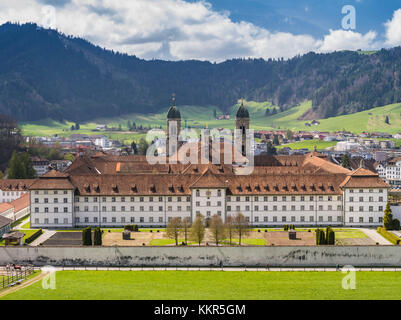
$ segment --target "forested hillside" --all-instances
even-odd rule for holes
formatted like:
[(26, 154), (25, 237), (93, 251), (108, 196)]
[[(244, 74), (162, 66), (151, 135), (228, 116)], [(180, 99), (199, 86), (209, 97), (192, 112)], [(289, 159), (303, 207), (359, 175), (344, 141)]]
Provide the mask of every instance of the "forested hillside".
[(83, 121), (96, 117), (108, 117), (131, 113), (144, 113), (157, 112), (169, 105), (172, 92), (176, 93), (178, 104), (207, 106), (212, 105), (228, 111), (240, 97), (255, 101), (268, 101), (287, 109), (305, 100), (312, 100), (312, 109), (302, 116), (303, 119), (321, 118), (352, 113), (401, 101), (401, 47), (380, 51), (373, 54), (360, 54), (356, 52), (339, 52), (328, 54), (311, 53), (288, 60), (236, 59), (217, 64), (198, 61), (183, 61), (173, 62), (156, 60), (148, 61), (102, 49), (82, 39), (69, 37), (52, 30), (41, 29), (34, 24), (17, 25), (8, 23), (0, 26), (0, 113), (10, 114), (18, 120), (29, 121), (50, 118), (57, 120)]

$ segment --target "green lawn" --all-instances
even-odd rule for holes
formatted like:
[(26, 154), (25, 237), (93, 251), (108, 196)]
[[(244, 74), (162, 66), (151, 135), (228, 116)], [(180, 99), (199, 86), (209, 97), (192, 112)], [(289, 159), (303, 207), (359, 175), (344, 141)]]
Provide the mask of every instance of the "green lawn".
[[(149, 246), (160, 246), (175, 245), (175, 240), (173, 239), (154, 239), (150, 241)], [(183, 241), (184, 243), (185, 241), (185, 240), (180, 238), (178, 240), (178, 244), (181, 245)], [(187, 241), (188, 243), (188, 245), (191, 245), (195, 243), (191, 241)]]
[(232, 272), (210, 271), (137, 271), (133, 272), (121, 271), (64, 271), (56, 273), (56, 290), (43, 290), (41, 281), (2, 298), (19, 300), (28, 299), (44, 300), (105, 299), (169, 300), (178, 299), (202, 300), (213, 299), (231, 300), (242, 299), (248, 300), (255, 299), (263, 300), (274, 299), (307, 299), (326, 300), (341, 299), (349, 300), (356, 299), (401, 299), (401, 272), (356, 272), (356, 290), (343, 290), (342, 285), (342, 280), (345, 275), (340, 272)]
[(335, 237), (337, 240), (340, 239), (359, 239), (368, 238), (362, 231), (358, 230), (350, 230), (352, 229), (344, 230), (339, 230), (333, 229), (335, 232)]
[(292, 149), (292, 150), (305, 149), (313, 150), (315, 147), (319, 150), (324, 149), (335, 146), (338, 143), (335, 141), (327, 141), (317, 140), (313, 139), (315, 140), (308, 140), (286, 144), (281, 145), (277, 147), (277, 149), (281, 149), (285, 147), (288, 147)]

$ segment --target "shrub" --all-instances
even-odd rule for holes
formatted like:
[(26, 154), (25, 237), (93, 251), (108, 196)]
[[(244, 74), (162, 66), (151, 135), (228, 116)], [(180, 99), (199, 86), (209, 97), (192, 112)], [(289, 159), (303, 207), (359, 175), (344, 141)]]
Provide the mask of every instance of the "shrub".
[(38, 230), (30, 236), (25, 239), (25, 244), (29, 244), (39, 237), (43, 232), (42, 229), (40, 229)]
[(397, 219), (393, 219), (392, 224), (392, 229), (395, 230), (400, 230), (400, 221)]
[(377, 230), (377, 232), (383, 236), (386, 239), (395, 245), (399, 245), (401, 242), (399, 238), (393, 234), (394, 233), (389, 232), (383, 228), (382, 227), (378, 227)]
[(132, 225), (128, 225), (124, 226), (124, 230), (127, 230), (133, 232), (138, 232), (139, 230), (138, 226), (134, 224)]
[(330, 245), (335, 245), (335, 233), (334, 231), (330, 229), (327, 237), (327, 244)]
[(102, 232), (99, 227), (95, 228), (94, 233), (94, 245), (101, 246), (102, 244)]
[(316, 245), (325, 245), (326, 243), (325, 232), (322, 230), (318, 228), (317, 230), (316, 228)]
[(85, 246), (91, 246), (92, 244), (92, 235), (91, 228), (89, 227), (82, 229), (82, 245)]

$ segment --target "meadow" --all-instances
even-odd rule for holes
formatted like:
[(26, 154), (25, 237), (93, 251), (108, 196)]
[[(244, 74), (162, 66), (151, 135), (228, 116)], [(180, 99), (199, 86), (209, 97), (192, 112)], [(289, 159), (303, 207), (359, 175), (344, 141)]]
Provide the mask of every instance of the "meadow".
[[(251, 128), (257, 130), (282, 130), (286, 129), (312, 131), (334, 131), (345, 130), (355, 133), (360, 133), (364, 131), (374, 132), (375, 131), (393, 133), (399, 132), (401, 127), (401, 104), (395, 104), (379, 107), (349, 115), (340, 116), (319, 120), (320, 124), (309, 126), (304, 125), (312, 121), (298, 120), (305, 112), (312, 108), (312, 101), (307, 101), (297, 106), (276, 114), (265, 116), (266, 109), (273, 110), (273, 108), (280, 109), (269, 102), (262, 102), (244, 101), (245, 106), (249, 109), (251, 120)], [(75, 123), (66, 121), (62, 123), (49, 119), (21, 124), (23, 134), (27, 136), (52, 136), (56, 135), (66, 137), (73, 133), (93, 135), (104, 135), (111, 139), (119, 140), (129, 144), (133, 140), (138, 141), (146, 134), (128, 131), (128, 121), (135, 122), (135, 124), (153, 128), (165, 128), (168, 108), (156, 114), (129, 114), (119, 117), (94, 119), (90, 122), (80, 124), (80, 130), (70, 131), (71, 126)], [(235, 114), (240, 104), (235, 104), (230, 111), (230, 120), (214, 120), (214, 109), (218, 116), (224, 114), (218, 107), (210, 106), (206, 107), (192, 106), (179, 106), (182, 118), (182, 127), (203, 128), (224, 128), (233, 129), (235, 125)], [(121, 125), (122, 131), (95, 131), (97, 124), (106, 124), (110, 127), (116, 128)], [(389, 124), (384, 123), (387, 115), (389, 119)], [(327, 143), (329, 147), (333, 143)], [(309, 144), (306, 148), (312, 148)]]
[(195, 300), (211, 300), (215, 299), (228, 300), (242, 299), (247, 300), (332, 300), (343, 299), (348, 300), (363, 299), (401, 299), (401, 272), (371, 272), (365, 271), (356, 273), (356, 290), (346, 290), (342, 288), (342, 281), (345, 275), (341, 272), (293, 272), (286, 271), (280, 272), (223, 271), (60, 271), (56, 273), (56, 290), (43, 290), (40, 281), (1, 298), (5, 300), (75, 300), (79, 299), (88, 300), (95, 299), (106, 300), (120, 299), (127, 300), (180, 300), (184, 299)]

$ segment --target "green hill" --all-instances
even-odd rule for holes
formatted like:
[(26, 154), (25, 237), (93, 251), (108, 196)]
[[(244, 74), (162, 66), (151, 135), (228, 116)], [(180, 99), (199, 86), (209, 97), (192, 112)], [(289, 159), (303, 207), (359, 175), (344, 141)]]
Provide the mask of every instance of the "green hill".
[[(334, 131), (345, 130), (357, 133), (365, 131), (372, 132), (376, 131), (392, 133), (401, 132), (401, 104), (394, 104), (348, 115), (318, 120), (320, 125), (305, 126), (312, 121), (298, 120), (300, 116), (312, 107), (311, 101), (307, 101), (293, 108), (269, 116), (265, 115), (266, 109), (280, 109), (269, 102), (260, 103), (244, 101), (251, 116), (251, 127), (256, 130), (276, 130), (283, 129), (314, 131)], [(23, 134), (31, 136), (51, 136), (57, 134), (61, 136), (68, 136), (72, 133), (93, 134), (104, 134), (110, 138), (122, 140), (131, 140), (138, 136), (136, 133), (128, 132), (127, 122), (130, 121), (142, 126), (155, 128), (161, 126), (165, 129), (167, 108), (163, 112), (149, 115), (131, 114), (120, 117), (94, 119), (90, 122), (80, 124), (81, 130), (71, 132), (70, 128), (73, 122), (60, 123), (53, 120), (45, 120), (26, 123), (22, 123)], [(239, 105), (231, 107), (230, 120), (214, 120), (214, 109), (218, 116), (224, 114), (218, 107), (179, 106), (183, 121), (182, 125), (194, 128), (203, 128), (207, 126), (211, 128), (234, 128), (236, 111)], [(93, 131), (97, 124), (106, 124), (110, 127), (117, 127), (121, 124), (122, 132), (112, 132)], [(384, 123), (387, 115), (389, 119), (389, 124)]]

